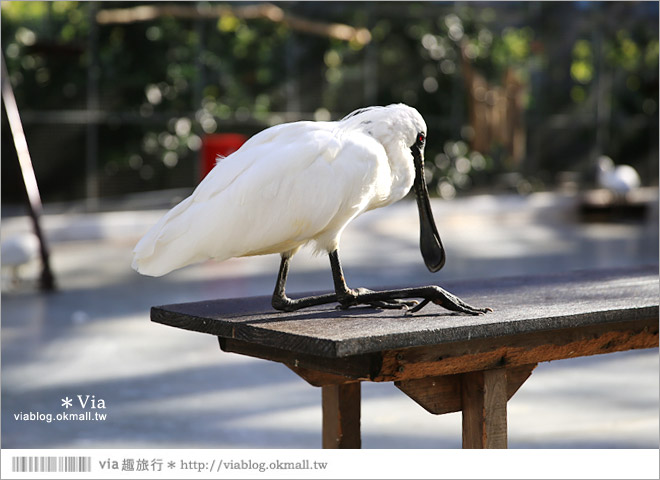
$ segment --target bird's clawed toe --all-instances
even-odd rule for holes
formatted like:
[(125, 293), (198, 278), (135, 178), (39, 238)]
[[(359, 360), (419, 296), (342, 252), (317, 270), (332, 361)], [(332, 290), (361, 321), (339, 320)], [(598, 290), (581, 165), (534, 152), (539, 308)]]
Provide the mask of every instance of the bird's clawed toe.
[(409, 313), (412, 314), (417, 312), (427, 305), (429, 302), (430, 304), (430, 300), (426, 299), (425, 298), (422, 302), (418, 302), (418, 304), (413, 308), (409, 310)]
[(367, 303), (375, 308), (390, 309), (396, 309), (407, 310), (416, 308), (419, 303), (417, 300), (410, 300), (392, 299), (394, 300), (378, 301), (371, 301)]

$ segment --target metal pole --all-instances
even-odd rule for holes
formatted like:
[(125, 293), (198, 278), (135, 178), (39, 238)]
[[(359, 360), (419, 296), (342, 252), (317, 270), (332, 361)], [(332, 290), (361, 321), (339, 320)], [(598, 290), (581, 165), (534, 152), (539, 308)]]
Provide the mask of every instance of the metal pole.
[(49, 256), (49, 251), (41, 228), (39, 219), (42, 213), (42, 204), (36, 179), (27, 143), (14, 94), (9, 78), (3, 54), (1, 58), (2, 66), (2, 97), (5, 107), (16, 150), (21, 172), (27, 193), (29, 214), (32, 220), (35, 233), (39, 239), (42, 264), (42, 270), (40, 280), (40, 289), (47, 291), (52, 291), (56, 288), (53, 274), (50, 267)]
[(88, 16), (90, 27), (88, 39), (87, 91), (87, 114), (86, 137), (86, 202), (87, 210), (93, 211), (98, 209), (99, 197), (98, 164), (98, 114), (100, 106), (99, 95), (99, 84), (100, 69), (98, 55), (98, 26), (96, 20), (97, 2), (89, 2), (88, 7)]
[[(194, 84), (192, 112), (196, 112), (202, 110), (203, 96), (203, 90), (206, 83), (206, 68), (203, 59), (203, 53), (207, 49), (205, 31), (205, 19), (199, 18), (195, 22), (194, 27), (198, 37), (198, 41), (196, 47), (196, 56), (195, 63), (197, 71)], [(198, 183), (202, 173), (202, 167), (200, 159), (202, 155), (202, 149), (197, 154), (197, 160), (194, 164), (191, 181), (194, 184)], [(196, 116), (193, 114), (190, 118), (192, 122), (192, 131), (199, 135), (203, 139), (206, 132), (200, 127), (200, 122), (195, 121)], [(203, 8), (202, 2), (197, 3), (198, 8)]]

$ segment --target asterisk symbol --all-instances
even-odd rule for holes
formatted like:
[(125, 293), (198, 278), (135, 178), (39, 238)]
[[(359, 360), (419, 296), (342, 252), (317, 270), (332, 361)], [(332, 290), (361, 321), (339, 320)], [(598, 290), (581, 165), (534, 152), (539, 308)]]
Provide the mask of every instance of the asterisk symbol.
[(62, 406), (68, 409), (70, 407), (72, 407), (72, 399), (70, 399), (67, 395), (65, 398), (61, 399), (62, 401)]
[(176, 465), (177, 464), (173, 461), (170, 461), (167, 466), (169, 467), (167, 468), (174, 469)]

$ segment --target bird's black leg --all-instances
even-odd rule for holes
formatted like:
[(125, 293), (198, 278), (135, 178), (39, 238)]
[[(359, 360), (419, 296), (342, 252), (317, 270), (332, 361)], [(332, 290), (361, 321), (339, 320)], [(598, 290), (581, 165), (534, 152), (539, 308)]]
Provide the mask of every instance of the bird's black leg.
[[(437, 286), (429, 286), (408, 288), (397, 290), (373, 291), (363, 288), (351, 289), (346, 285), (337, 250), (329, 253), (335, 293), (308, 297), (297, 299), (292, 299), (286, 296), (285, 287), (289, 265), (290, 255), (283, 254), (276, 284), (272, 299), (272, 305), (275, 309), (283, 311), (295, 311), (303, 308), (336, 302), (343, 308), (360, 305), (369, 305), (380, 308), (395, 308), (402, 309), (411, 307), (410, 312), (416, 312), (431, 302), (438, 304), (449, 310), (470, 314), (477, 315), (492, 311), (490, 308), (476, 308), (469, 305), (454, 295)], [(423, 299), (419, 303), (416, 298)]]
[(285, 289), (286, 280), (288, 275), (289, 263), (291, 255), (287, 253), (283, 253), (281, 258), (281, 262), (276, 284), (271, 303), (276, 310), (291, 312), (303, 308), (318, 305), (336, 302), (337, 298), (336, 294), (329, 294), (309, 297), (298, 299), (292, 299), (286, 296)]
[(271, 301), (272, 306), (277, 310), (289, 312), (312, 306), (339, 302), (342, 308), (346, 308), (362, 303), (382, 308), (407, 308), (418, 304), (417, 300), (402, 300), (398, 299), (380, 300), (376, 299), (366, 302), (357, 302), (358, 295), (374, 292), (363, 288), (352, 290), (347, 287), (339, 261), (337, 250), (330, 253), (330, 260), (336, 293), (293, 299), (286, 296), (285, 287), (291, 255), (283, 252), (276, 284)]

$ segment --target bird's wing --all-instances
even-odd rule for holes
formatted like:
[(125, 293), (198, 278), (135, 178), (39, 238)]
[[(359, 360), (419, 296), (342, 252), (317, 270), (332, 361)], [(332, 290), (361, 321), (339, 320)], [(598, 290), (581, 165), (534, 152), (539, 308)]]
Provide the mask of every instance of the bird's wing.
[[(268, 152), (268, 145), (275, 146), (278, 142), (282, 144), (291, 137), (293, 123), (275, 126), (267, 129), (257, 134), (244, 143), (239, 149), (228, 156), (220, 159), (214, 167), (205, 177), (196, 188), (191, 195), (173, 208), (153, 226), (138, 244), (135, 249), (142, 257), (151, 255), (157, 243), (167, 243), (186, 233), (186, 228), (194, 219), (191, 210), (204, 210), (196, 205), (202, 204), (221, 194), (243, 174), (256, 164), (268, 162), (274, 152)], [(180, 217), (186, 217), (179, 220), (180, 228), (174, 228), (173, 223)], [(303, 121), (299, 126), (303, 127)]]
[[(200, 183), (192, 195), (195, 201), (206, 201), (211, 197), (220, 193), (242, 173), (253, 165), (263, 159), (263, 155), (258, 155), (265, 145), (274, 144), (281, 141), (281, 137), (285, 137), (293, 125), (299, 125), (295, 123), (275, 126), (262, 131), (250, 138), (236, 151), (224, 158), (219, 159), (216, 165)], [(302, 124), (307, 122), (298, 122)]]
[(373, 181), (373, 164), (386, 159), (381, 146), (376, 141), (348, 135), (336, 135), (332, 123), (298, 122), (269, 129), (254, 137), (236, 152), (221, 161), (200, 184), (194, 193), (162, 218), (135, 248), (134, 265), (141, 273), (160, 275), (191, 263), (212, 257), (222, 260), (230, 257), (281, 252), (294, 249), (321, 234), (341, 230), (348, 220), (359, 213)]

